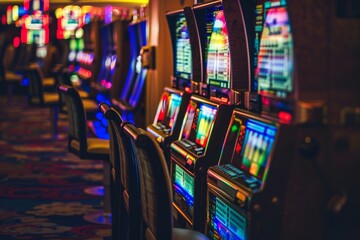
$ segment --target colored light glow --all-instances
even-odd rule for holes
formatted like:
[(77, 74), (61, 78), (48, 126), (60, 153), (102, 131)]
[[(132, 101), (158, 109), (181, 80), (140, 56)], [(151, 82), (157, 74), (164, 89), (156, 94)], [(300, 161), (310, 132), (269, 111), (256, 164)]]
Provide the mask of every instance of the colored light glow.
[(7, 19), (7, 23), (9, 26), (12, 22), (12, 6), (8, 6), (7, 9), (7, 15), (6, 13)]
[(184, 15), (180, 16), (176, 23), (176, 42), (175, 65), (175, 76), (178, 77), (185, 79), (191, 79), (192, 75), (192, 60), (190, 40), (189, 34), (185, 17), (183, 16)]
[(20, 43), (20, 38), (18, 37), (14, 37), (13, 41), (13, 45), (15, 48), (19, 47)]
[(61, 8), (57, 8), (55, 11), (55, 15), (57, 19), (59, 19), (63, 17), (63, 9)]
[(81, 28), (80, 28), (76, 30), (75, 35), (76, 38), (82, 38), (84, 34), (84, 30)]
[(292, 115), (290, 113), (286, 112), (280, 111), (278, 114), (279, 121), (283, 123), (290, 123), (292, 119)]
[(180, 95), (172, 93), (164, 92), (161, 98), (158, 108), (155, 123), (161, 123), (167, 127), (171, 128), (170, 134), (172, 133), (173, 127), (175, 122), (177, 118), (181, 103), (182, 98)]
[(205, 148), (206, 148), (209, 136), (210, 136), (211, 131), (214, 121), (217, 110), (217, 109), (205, 105), (201, 105), (200, 110), (200, 112), (198, 118), (195, 142)]
[(246, 236), (247, 221), (246, 218), (228, 204), (223, 201), (219, 198), (210, 193), (209, 198), (209, 215), (210, 219), (209, 230), (208, 236), (217, 236), (221, 239), (226, 240), (243, 240), (247, 239)]
[(14, 22), (18, 20), (19, 16), (19, 7), (16, 5), (14, 5), (12, 9), (12, 21)]
[(246, 128), (245, 135), (238, 138), (238, 142), (242, 145), (242, 149), (240, 154), (236, 150), (233, 156), (234, 161), (232, 161), (235, 166), (241, 159), (240, 166), (236, 166), (240, 168), (249, 173), (258, 179), (263, 180), (267, 170), (268, 158), (272, 149), (273, 144), (277, 130), (274, 126), (250, 119), (246, 123)]
[[(194, 197), (194, 178), (190, 175), (183, 169), (179, 166), (180, 165), (175, 164), (174, 183), (189, 196), (193, 199)], [(192, 201), (192, 203), (191, 206), (193, 203)]]
[(224, 14), (222, 10), (217, 11), (219, 12), (214, 11), (215, 17), (213, 27), (208, 48), (207, 63), (207, 82), (212, 85), (223, 88), (229, 88), (230, 74), (230, 54), (229, 49), (228, 34)]
[(283, 98), (286, 98), (288, 94), (293, 91), (293, 43), (292, 36), (288, 14), (285, 7), (279, 7), (277, 8), (272, 8), (268, 10), (261, 35), (257, 66), (255, 73), (255, 77), (258, 81), (258, 92), (261, 94), (268, 94)]
[(1, 20), (3, 26), (4, 25), (6, 24), (6, 15), (2, 15), (2, 16)]

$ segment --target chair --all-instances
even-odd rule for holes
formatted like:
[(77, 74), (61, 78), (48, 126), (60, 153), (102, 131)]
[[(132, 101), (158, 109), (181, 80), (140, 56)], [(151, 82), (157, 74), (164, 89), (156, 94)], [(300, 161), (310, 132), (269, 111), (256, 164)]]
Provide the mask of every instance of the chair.
[(112, 226), (112, 239), (141, 239), (142, 235), (140, 228), (142, 222), (141, 217), (140, 194), (137, 165), (134, 153), (134, 150), (129, 137), (124, 133), (123, 128), (126, 125), (132, 125), (128, 122), (123, 122), (122, 118), (118, 112), (113, 108), (104, 103), (100, 103), (100, 108), (109, 123), (110, 145), (110, 161), (112, 172), (111, 188), (112, 208), (112, 215), (113, 219)]
[(104, 188), (104, 208), (102, 212), (95, 214), (84, 216), (84, 219), (90, 222), (109, 224), (111, 223), (110, 188), (109, 184), (110, 182), (110, 169), (109, 158), (110, 148), (108, 140), (90, 137), (87, 137), (87, 131), (86, 116), (83, 104), (77, 91), (73, 87), (66, 85), (59, 84), (58, 87), (58, 91), (65, 100), (67, 107), (69, 125), (68, 140), (68, 151), (75, 154), (81, 159), (103, 160), (104, 180), (103, 178)]
[(31, 106), (47, 107), (50, 108), (52, 117), (51, 121), (52, 129), (52, 134), (55, 139), (57, 135), (58, 110), (59, 112), (59, 96), (57, 92), (50, 92), (44, 91), (43, 85), (41, 81), (41, 77), (39, 73), (37, 68), (35, 68), (30, 66), (26, 68), (25, 67), (24, 72), (25, 76), (29, 79), (28, 94), (28, 104)]
[(201, 233), (195, 231), (183, 229), (173, 228), (172, 199), (172, 193), (171, 182), (164, 156), (159, 146), (151, 136), (142, 129), (138, 129), (132, 125), (128, 124), (124, 126), (124, 131), (130, 138), (135, 148), (136, 157), (138, 165), (141, 195), (141, 204), (143, 224), (144, 238), (148, 240), (154, 240), (171, 239), (178, 240), (182, 239), (191, 240), (196, 240), (209, 239)]

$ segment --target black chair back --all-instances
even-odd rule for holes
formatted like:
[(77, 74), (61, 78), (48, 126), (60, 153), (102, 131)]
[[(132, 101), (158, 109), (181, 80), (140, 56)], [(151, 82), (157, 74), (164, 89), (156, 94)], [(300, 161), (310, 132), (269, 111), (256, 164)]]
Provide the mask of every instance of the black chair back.
[(142, 217), (144, 222), (145, 238), (148, 239), (171, 239), (172, 233), (172, 204), (171, 183), (166, 162), (162, 151), (154, 139), (143, 130), (137, 128), (132, 125), (126, 125), (124, 128), (125, 133), (129, 136), (134, 146), (139, 169), (139, 175), (141, 195)]
[(58, 86), (58, 90), (62, 97), (65, 101), (67, 107), (68, 113), (69, 128), (68, 135), (68, 148), (69, 152), (75, 153), (81, 158), (88, 158), (87, 153), (87, 124), (86, 115), (84, 109), (83, 104), (79, 95), (77, 91), (71, 86), (59, 84)]
[[(135, 156), (134, 148), (130, 139), (124, 132), (123, 127), (128, 125), (134, 127), (131, 123), (123, 122), (122, 118), (119, 113), (113, 108), (104, 103), (100, 104), (100, 108), (109, 122), (110, 144), (110, 160), (113, 170), (114, 189), (112, 194), (113, 200), (113, 231), (117, 232), (113, 238), (117, 239), (116, 237), (120, 235), (122, 239), (142, 239), (141, 226), (142, 222), (141, 217), (140, 192), (137, 162)], [(117, 215), (119, 219), (114, 219)], [(120, 228), (115, 225), (119, 224)]]
[(28, 103), (31, 105), (44, 105), (44, 90), (43, 88), (41, 75), (38, 68), (35, 66), (29, 66), (24, 69), (24, 73), (26, 77), (27, 77), (29, 81), (28, 92)]

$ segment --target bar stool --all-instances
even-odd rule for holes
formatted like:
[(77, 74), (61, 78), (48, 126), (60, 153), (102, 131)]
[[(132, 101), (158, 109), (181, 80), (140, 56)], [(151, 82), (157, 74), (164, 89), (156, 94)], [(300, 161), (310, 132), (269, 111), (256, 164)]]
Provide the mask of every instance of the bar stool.
[(103, 211), (97, 213), (84, 216), (84, 219), (91, 222), (107, 224), (111, 224), (110, 185), (110, 167), (109, 158), (110, 148), (109, 141), (107, 140), (97, 138), (87, 137), (87, 131), (86, 116), (83, 104), (77, 91), (73, 87), (66, 85), (60, 85), (57, 86), (59, 92), (65, 100), (67, 108), (69, 125), (68, 140), (68, 151), (77, 155), (80, 159), (103, 160), (103, 181), (104, 187), (103, 204)]
[(173, 228), (172, 199), (172, 193), (171, 182), (166, 162), (162, 151), (158, 145), (152, 137), (142, 129), (138, 129), (132, 125), (129, 124), (124, 126), (124, 131), (130, 138), (135, 148), (136, 158), (138, 163), (141, 197), (141, 202), (144, 238), (148, 240), (163, 239), (169, 239), (178, 240), (182, 239), (187, 240), (198, 240), (209, 239), (204, 235), (195, 231), (185, 229)]

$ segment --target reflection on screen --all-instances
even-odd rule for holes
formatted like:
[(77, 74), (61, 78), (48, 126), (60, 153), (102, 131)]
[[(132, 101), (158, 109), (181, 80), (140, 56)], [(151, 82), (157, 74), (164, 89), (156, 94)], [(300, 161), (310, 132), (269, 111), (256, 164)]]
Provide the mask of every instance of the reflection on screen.
[(213, 26), (208, 48), (207, 63), (207, 82), (214, 86), (225, 88), (229, 88), (230, 72), (230, 58), (229, 49), (228, 34), (224, 15), (223, 10), (218, 10), (220, 11), (214, 12), (214, 18)]
[(197, 108), (197, 103), (193, 101), (190, 101), (189, 105), (188, 105), (185, 117), (186, 120), (185, 120), (183, 128), (182, 137), (186, 139), (190, 139), (191, 130), (193, 126), (193, 121), (195, 116), (195, 112)]
[(274, 126), (260, 122), (255, 120), (249, 119), (246, 123), (242, 131), (240, 132), (232, 159), (232, 164), (247, 172), (260, 180), (262, 180), (264, 176), (266, 169), (269, 155), (272, 149), (273, 143), (275, 139), (277, 129)]
[(287, 11), (285, 7), (280, 7), (276, 8), (271, 8), (267, 11), (260, 41), (260, 45), (258, 57), (257, 68), (255, 72), (255, 76), (258, 80), (258, 92), (261, 94), (269, 94), (284, 98), (287, 97), (287, 94), (293, 91), (293, 81), (292, 77), (293, 73), (293, 44), (289, 18)]
[(180, 95), (172, 93), (164, 92), (161, 98), (161, 100), (158, 107), (158, 111), (156, 123), (160, 123), (160, 122), (164, 125), (172, 129), (176, 120), (178, 113), (180, 109), (181, 101), (182, 99)]
[(179, 165), (175, 164), (174, 179), (173, 179), (175, 190), (186, 198), (188, 204), (191, 206), (193, 205), (194, 191), (194, 178), (189, 174), (182, 168)]
[(192, 60), (190, 40), (185, 17), (183, 16), (182, 16), (177, 20), (176, 25), (176, 47), (175, 68), (176, 76), (185, 79), (191, 79), (192, 69)]
[(211, 128), (213, 124), (217, 110), (217, 109), (205, 105), (201, 105), (197, 123), (196, 137), (195, 142), (205, 148), (209, 137)]
[(210, 218), (208, 235), (209, 235), (211, 239), (236, 240), (246, 240), (246, 227), (247, 223), (246, 218), (226, 203), (219, 198), (214, 195), (210, 192), (209, 195), (209, 216)]

